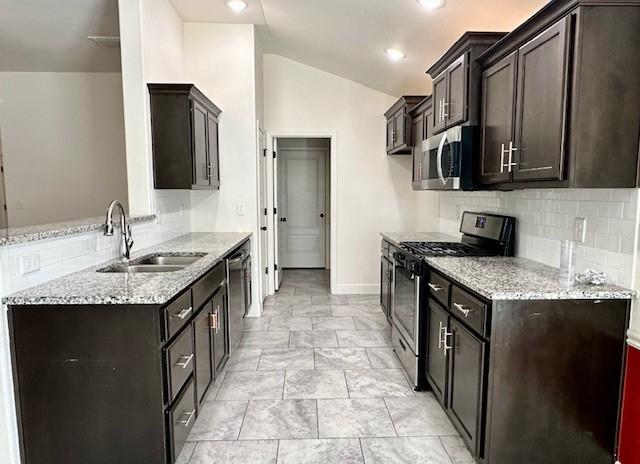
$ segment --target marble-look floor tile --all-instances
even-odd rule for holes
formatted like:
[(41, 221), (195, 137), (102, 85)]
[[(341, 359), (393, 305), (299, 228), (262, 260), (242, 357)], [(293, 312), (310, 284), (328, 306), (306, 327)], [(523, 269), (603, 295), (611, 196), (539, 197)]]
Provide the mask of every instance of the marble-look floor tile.
[(250, 402), (246, 412), (240, 435), (240, 440), (263, 439), (318, 438), (316, 401), (312, 400), (299, 400), (259, 400)]
[(254, 348), (277, 347), (287, 347), (289, 343), (289, 331), (262, 331), (260, 332), (246, 332), (245, 331), (239, 347), (246, 348)]
[(204, 403), (203, 407), (200, 411), (191, 431), (188, 437), (188, 441), (227, 440), (236, 440), (239, 434), (245, 412), (247, 408), (248, 401), (210, 401)]
[(443, 444), (446, 451), (454, 464), (475, 464), (475, 461), (471, 454), (468, 450), (463, 441), (462, 438), (454, 436), (443, 436), (439, 438)]
[(409, 438), (365, 438), (361, 439), (362, 447), (366, 464), (451, 464), (451, 461), (438, 437), (411, 437)]
[(276, 464), (278, 445), (277, 440), (261, 440), (259, 441), (232, 441), (202, 442), (198, 443), (188, 464)]
[(244, 319), (243, 328), (244, 331), (262, 331), (267, 330), (270, 322), (270, 317), (248, 317)]
[(215, 379), (213, 383), (209, 388), (205, 395), (205, 401), (214, 401), (221, 386), (225, 376), (228, 371), (226, 367)]
[(361, 330), (380, 330), (387, 329), (391, 326), (388, 320), (385, 315), (372, 315), (370, 316), (362, 316), (353, 318), (355, 323), (356, 329)]
[(312, 326), (313, 330), (355, 330), (356, 328), (352, 317), (313, 317), (312, 322)]
[(282, 296), (278, 296), (277, 303), (280, 304), (289, 304), (295, 307), (298, 306), (310, 306), (312, 303), (312, 295), (284, 295)]
[(177, 458), (176, 459), (175, 464), (188, 464), (189, 461), (196, 447), (196, 443), (188, 442), (184, 444), (184, 445)]
[(350, 305), (351, 304), (358, 304), (379, 305), (380, 303), (380, 294), (353, 294), (351, 295), (345, 295)]
[(347, 305), (348, 301), (344, 295), (334, 295), (328, 294), (330, 295), (313, 295), (312, 300), (313, 304), (324, 305)]
[(272, 306), (276, 304), (277, 300), (277, 296), (275, 295), (270, 295), (266, 297), (263, 302), (263, 307), (266, 306)]
[(304, 288), (296, 288), (295, 295), (307, 295), (312, 296), (316, 295), (320, 296), (324, 295), (328, 295), (330, 294), (328, 286), (325, 286), (321, 284), (310, 284), (310, 285)]
[(384, 398), (399, 436), (458, 435), (455, 429), (436, 399), (431, 394), (424, 396), (417, 396), (413, 398)]
[(312, 330), (311, 318), (307, 317), (294, 317), (290, 318), (282, 317), (272, 317), (269, 327), (269, 331), (284, 331), (307, 330)]
[(315, 369), (366, 369), (371, 367), (370, 363), (364, 348), (353, 347), (351, 348), (318, 348), (314, 349), (315, 361)]
[(281, 440), (279, 444), (278, 459), (278, 464), (364, 464), (361, 447), (358, 439), (309, 439), (307, 440)]
[(260, 371), (283, 370), (310, 370), (314, 369), (314, 356), (313, 349), (309, 348), (301, 349), (293, 349), (285, 348), (283, 349), (264, 349), (260, 361), (258, 368)]
[(346, 305), (332, 305), (331, 307), (332, 315), (338, 317), (361, 317), (378, 316), (382, 314), (382, 313), (378, 308), (374, 308), (370, 306), (364, 305), (353, 305), (350, 304)]
[(354, 331), (337, 331), (337, 335), (340, 347), (380, 347), (391, 346), (391, 342), (390, 338), (385, 331), (379, 330), (358, 330)]
[(366, 352), (372, 368), (379, 369), (379, 368), (388, 369), (398, 369), (403, 367), (393, 348), (389, 347), (374, 347), (372, 348), (366, 348)]
[(284, 394), (284, 399), (303, 399), (336, 398), (347, 398), (349, 397), (344, 374), (342, 370), (312, 370), (310, 371), (290, 371), (286, 372)]
[(264, 399), (281, 399), (284, 386), (284, 372), (280, 371), (269, 372), (253, 371), (235, 371), (233, 372), (227, 372), (221, 386), (216, 398), (218, 400), (241, 400)]
[(290, 332), (290, 340), (289, 345), (291, 348), (308, 347), (338, 347), (338, 343), (335, 331), (319, 331), (300, 331)]
[(319, 433), (319, 438), (380, 437), (395, 437), (396, 433), (384, 402), (382, 399), (331, 399), (331, 400), (317, 400), (318, 411)]
[(394, 397), (414, 397), (415, 395), (413, 390), (407, 382), (401, 369), (367, 369), (363, 370), (346, 370), (345, 374), (349, 391), (350, 398), (371, 398)]
[(262, 312), (262, 317), (266, 318), (277, 317), (291, 317), (293, 308), (289, 303), (285, 305), (280, 305), (264, 306)]
[(226, 366), (226, 371), (253, 371), (257, 370), (262, 350), (261, 348), (237, 348), (229, 357)]
[(292, 315), (295, 317), (328, 317), (332, 315), (331, 308), (329, 305), (309, 305), (307, 306), (296, 306), (293, 308)]

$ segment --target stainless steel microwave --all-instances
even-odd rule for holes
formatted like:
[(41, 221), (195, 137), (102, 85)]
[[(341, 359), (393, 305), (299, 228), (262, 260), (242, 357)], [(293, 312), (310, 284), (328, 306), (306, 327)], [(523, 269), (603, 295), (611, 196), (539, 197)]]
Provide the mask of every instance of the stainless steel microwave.
[(415, 190), (473, 190), (475, 186), (473, 179), (473, 154), (477, 147), (477, 128), (473, 126), (455, 126), (424, 140), (422, 144), (422, 153), (416, 153), (414, 157), (414, 163), (419, 163), (419, 166), (414, 167), (415, 178), (413, 184)]

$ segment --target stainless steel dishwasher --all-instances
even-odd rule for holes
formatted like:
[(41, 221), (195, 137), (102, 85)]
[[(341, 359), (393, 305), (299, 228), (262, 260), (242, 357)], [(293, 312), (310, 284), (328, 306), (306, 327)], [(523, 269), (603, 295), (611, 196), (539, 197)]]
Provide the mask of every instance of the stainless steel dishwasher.
[(244, 323), (244, 318), (249, 308), (251, 297), (251, 267), (250, 242), (247, 241), (237, 249), (227, 258), (229, 307), (229, 343), (230, 351), (234, 351), (239, 345), (243, 333)]

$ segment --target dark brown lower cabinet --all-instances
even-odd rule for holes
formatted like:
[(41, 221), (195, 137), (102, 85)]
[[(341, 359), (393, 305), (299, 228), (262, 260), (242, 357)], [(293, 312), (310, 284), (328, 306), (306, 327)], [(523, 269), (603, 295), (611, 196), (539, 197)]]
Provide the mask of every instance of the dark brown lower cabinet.
[(446, 311), (435, 301), (430, 299), (428, 305), (428, 325), (429, 329), (428, 334), (427, 367), (427, 379), (433, 390), (434, 394), (443, 406), (446, 402), (447, 362), (443, 342), (443, 336), (447, 329), (448, 325), (448, 316)]
[(391, 293), (393, 265), (385, 256), (381, 256), (381, 282), (380, 305), (387, 319), (391, 320)]
[(195, 364), (196, 386), (196, 390), (198, 405), (204, 400), (205, 394), (208, 388), (214, 379), (214, 375), (212, 359), (213, 348), (212, 343), (212, 315), (211, 304), (209, 301), (200, 311), (196, 316), (193, 323), (194, 331), (194, 340), (196, 359)]
[(226, 287), (221, 286), (211, 300), (212, 312), (215, 322), (215, 327), (213, 330), (213, 366), (217, 374), (224, 366), (229, 354), (228, 333), (228, 311)]
[(449, 366), (447, 407), (451, 417), (458, 427), (462, 438), (470, 449), (478, 451), (478, 442), (480, 437), (484, 384), (485, 350), (486, 342), (474, 336), (472, 332), (454, 319), (450, 319), (447, 340), (450, 344), (447, 348), (449, 352)]

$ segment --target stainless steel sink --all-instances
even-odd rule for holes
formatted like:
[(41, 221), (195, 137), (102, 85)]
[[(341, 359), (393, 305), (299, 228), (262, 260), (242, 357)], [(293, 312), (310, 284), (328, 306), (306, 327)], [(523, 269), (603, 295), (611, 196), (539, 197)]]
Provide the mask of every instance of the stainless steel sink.
[(124, 264), (122, 265), (115, 266), (108, 268), (99, 270), (98, 272), (115, 273), (152, 273), (173, 272), (181, 270), (188, 266), (184, 265), (171, 265), (149, 264), (134, 264), (128, 265)]
[(192, 264), (204, 256), (204, 255), (159, 255), (144, 257), (128, 262), (117, 264), (97, 270), (97, 272), (110, 273), (156, 273), (173, 272), (181, 270)]
[(178, 256), (155, 256), (146, 258), (139, 261), (135, 264), (148, 265), (176, 265), (187, 266), (195, 262), (201, 258), (201, 256), (191, 256), (193, 255), (185, 256), (186, 255)]

